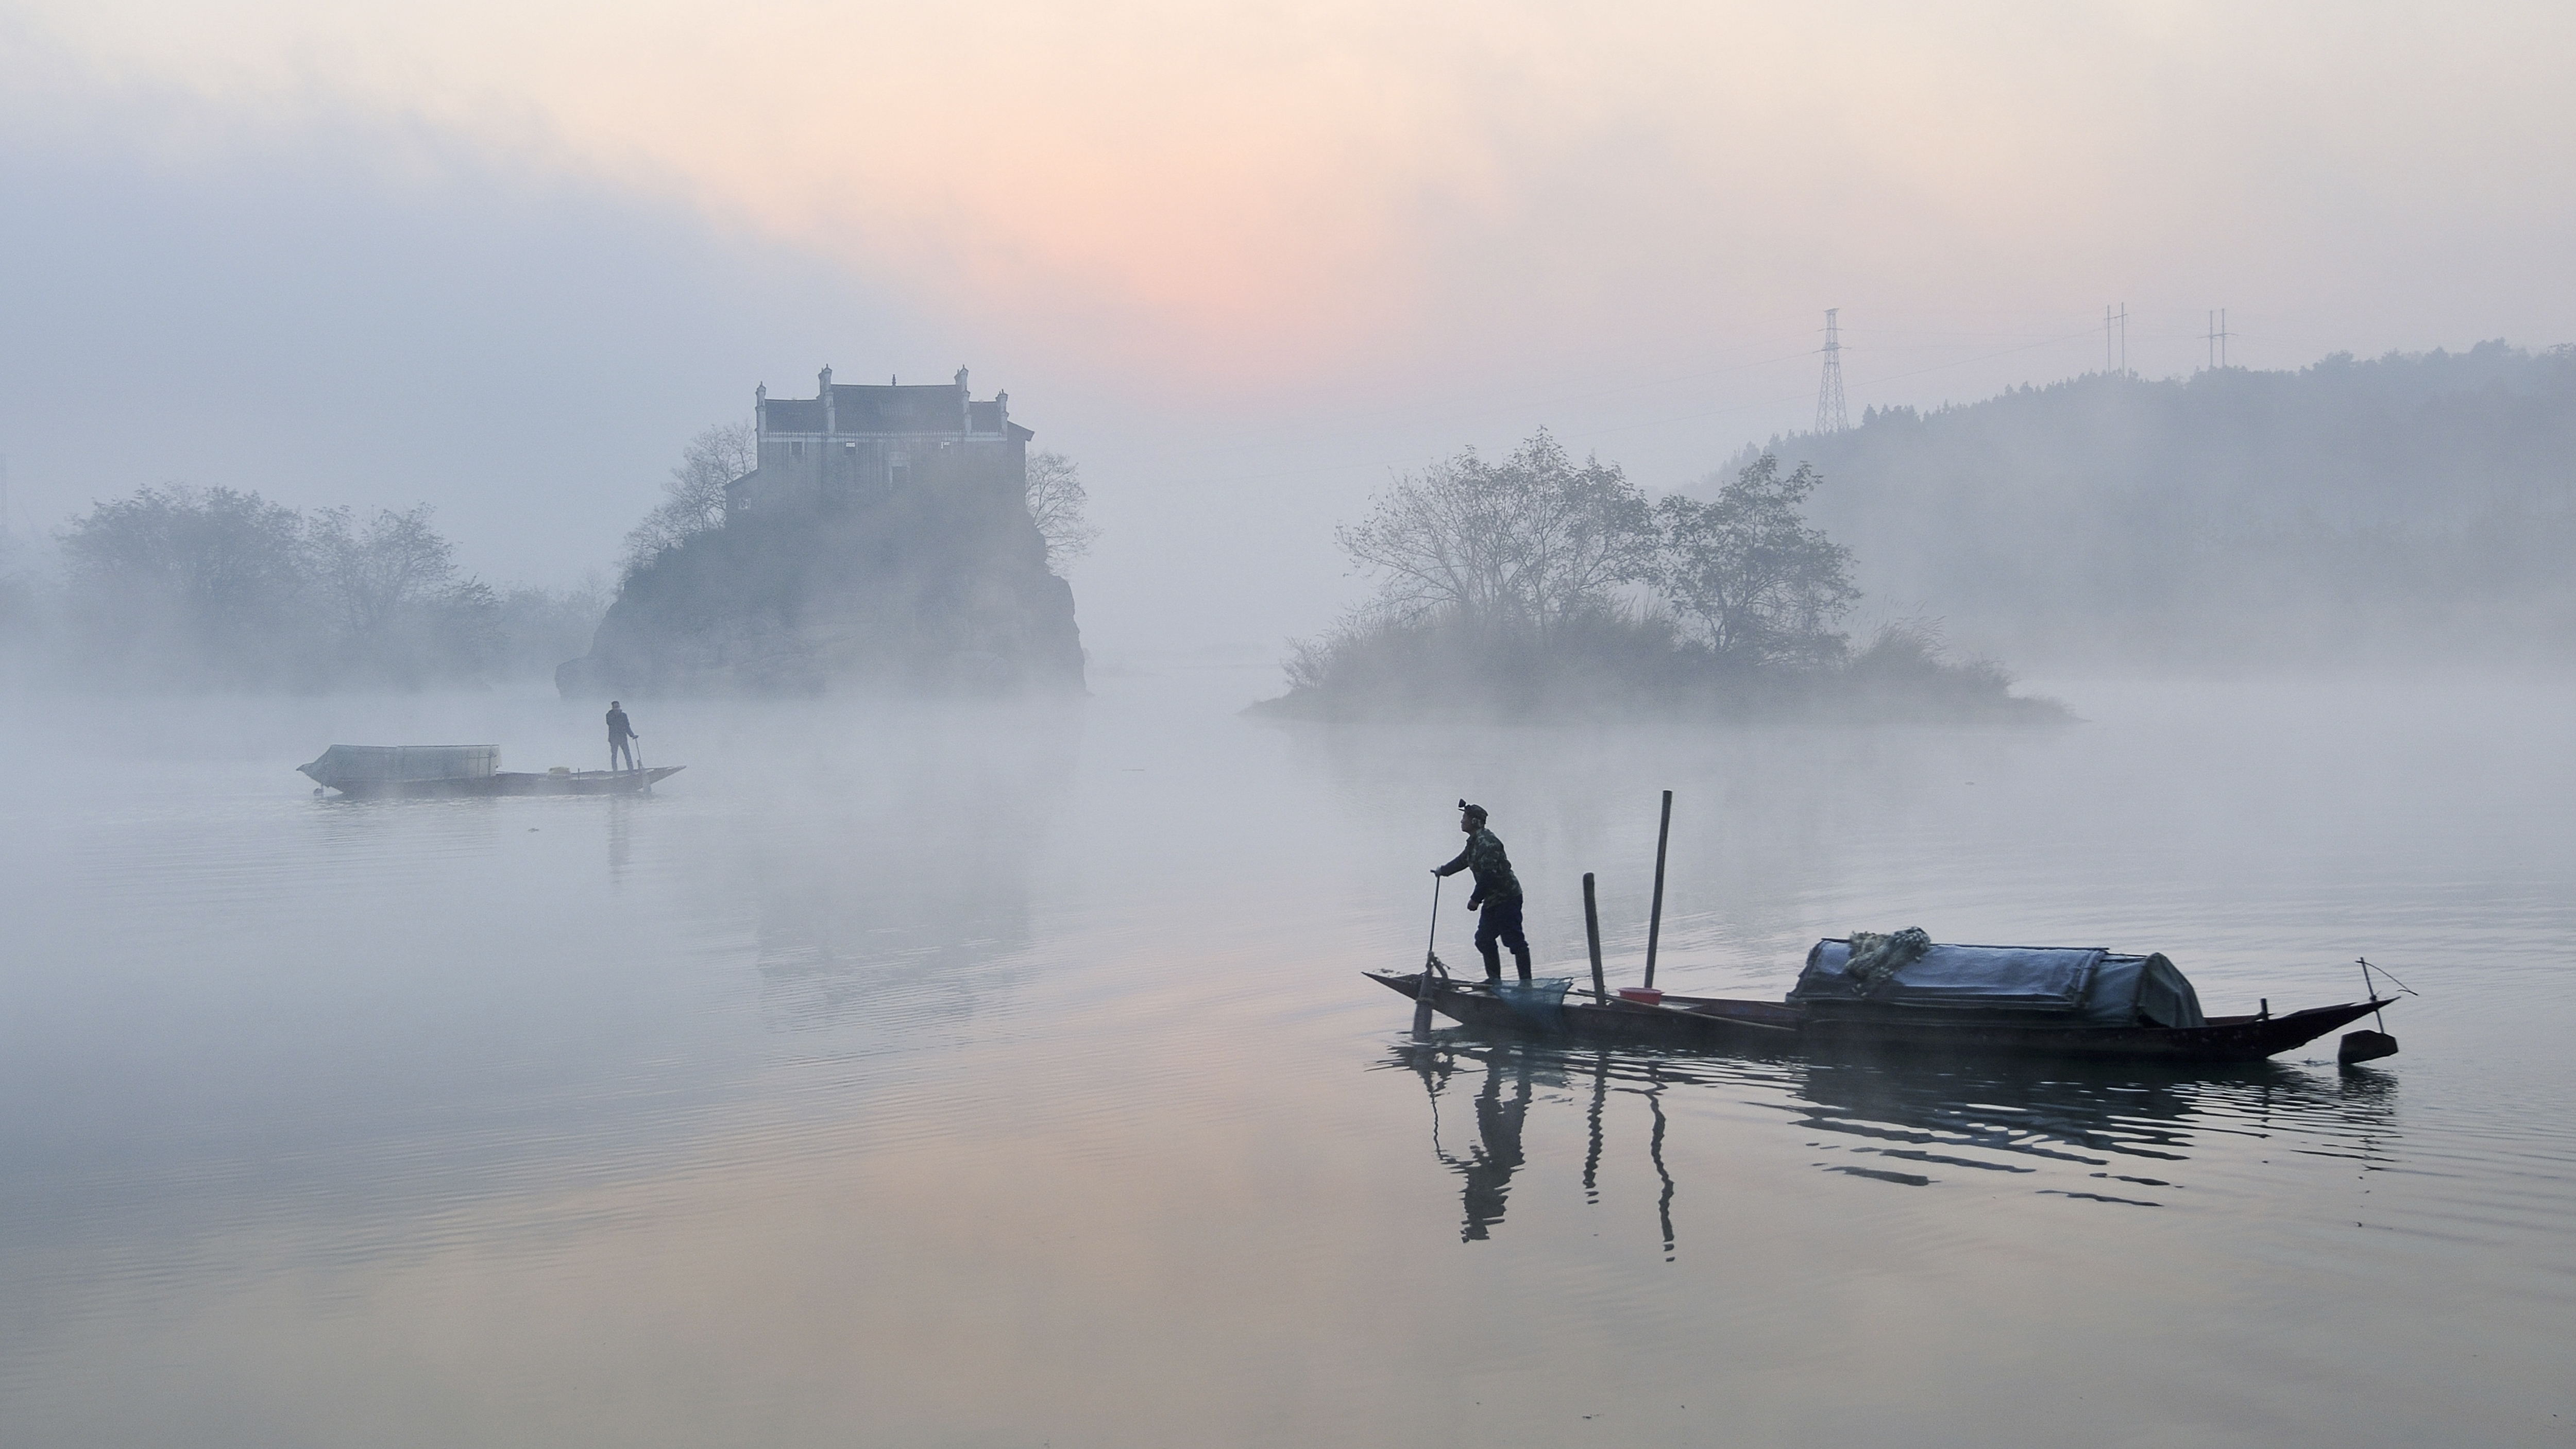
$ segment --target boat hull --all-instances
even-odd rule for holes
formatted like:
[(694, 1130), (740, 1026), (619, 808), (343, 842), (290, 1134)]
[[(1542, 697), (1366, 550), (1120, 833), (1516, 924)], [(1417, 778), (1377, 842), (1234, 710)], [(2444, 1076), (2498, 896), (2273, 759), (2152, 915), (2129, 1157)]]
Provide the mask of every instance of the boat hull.
[(584, 771), (562, 775), (521, 772), (503, 772), (482, 776), (406, 781), (347, 781), (334, 787), (344, 796), (354, 798), (444, 798), (540, 795), (599, 795), (639, 793), (686, 767), (676, 766), (623, 771)]
[[(1784, 1050), (1810, 1054), (1892, 1053), (2218, 1063), (2259, 1061), (2306, 1044), (2391, 1003), (2379, 999), (2303, 1010), (2279, 1016), (2221, 1017), (2195, 1028), (2073, 1026), (1967, 1019), (1927, 1019), (1883, 1013), (1821, 1013), (1781, 1003), (1666, 995), (1656, 1004), (1570, 995), (1557, 1012), (1536, 1015), (1478, 983), (1435, 980), (1432, 1001), (1434, 1010), (1473, 1029), (1553, 1035), (1599, 1042), (1727, 1051)], [(1410, 999), (1419, 990), (1420, 974), (1366, 972), (1367, 977)]]

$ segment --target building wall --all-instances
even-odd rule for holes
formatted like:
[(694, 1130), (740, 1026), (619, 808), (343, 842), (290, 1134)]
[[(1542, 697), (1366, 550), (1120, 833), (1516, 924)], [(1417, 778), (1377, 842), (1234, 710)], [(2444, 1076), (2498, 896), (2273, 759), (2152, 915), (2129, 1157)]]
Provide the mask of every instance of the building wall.
[(988, 493), (996, 499), (1025, 497), (1027, 444), (1017, 429), (1003, 438), (926, 434), (884, 436), (772, 435), (761, 444), (759, 467), (727, 488), (727, 516), (731, 518), (846, 507), (884, 500), (906, 489), (933, 488)]

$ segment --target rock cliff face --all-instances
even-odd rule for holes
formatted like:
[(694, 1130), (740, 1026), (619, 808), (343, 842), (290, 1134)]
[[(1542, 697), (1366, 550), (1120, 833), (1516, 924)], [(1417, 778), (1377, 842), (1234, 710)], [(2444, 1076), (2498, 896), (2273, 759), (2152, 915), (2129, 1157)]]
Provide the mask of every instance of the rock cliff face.
[(596, 633), (590, 654), (558, 669), (558, 687), (567, 697), (600, 695), (900, 693), (995, 696), (1082, 693), (1083, 661), (1070, 586), (1047, 569), (1045, 544), (1016, 490), (924, 488), (771, 517), (742, 517), (671, 549), (629, 577)]

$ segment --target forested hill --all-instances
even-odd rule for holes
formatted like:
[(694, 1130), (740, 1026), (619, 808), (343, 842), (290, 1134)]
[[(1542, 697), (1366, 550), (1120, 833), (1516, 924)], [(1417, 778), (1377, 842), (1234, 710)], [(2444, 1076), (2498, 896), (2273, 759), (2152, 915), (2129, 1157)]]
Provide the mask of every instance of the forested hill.
[(2271, 663), (2301, 659), (2576, 658), (2576, 347), (2530, 352), (2491, 341), (2465, 352), (2394, 355), (2366, 363), (2341, 354), (2294, 373), (2220, 368), (2173, 381), (2100, 374), (1934, 411), (1872, 410), (1847, 433), (1776, 438), (1763, 449), (1822, 471), (1811, 514), (1859, 559), (1864, 613), (1941, 616), (1958, 645), (2061, 668), (2096, 663)]

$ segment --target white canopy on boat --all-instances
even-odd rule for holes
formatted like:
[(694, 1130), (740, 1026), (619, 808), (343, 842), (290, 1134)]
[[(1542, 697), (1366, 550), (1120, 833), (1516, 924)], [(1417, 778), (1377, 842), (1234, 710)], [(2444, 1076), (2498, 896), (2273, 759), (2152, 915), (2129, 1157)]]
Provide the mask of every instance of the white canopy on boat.
[(485, 745), (383, 746), (333, 745), (314, 761), (297, 768), (324, 787), (339, 789), (346, 783), (385, 783), (490, 777), (497, 772), (498, 746)]

